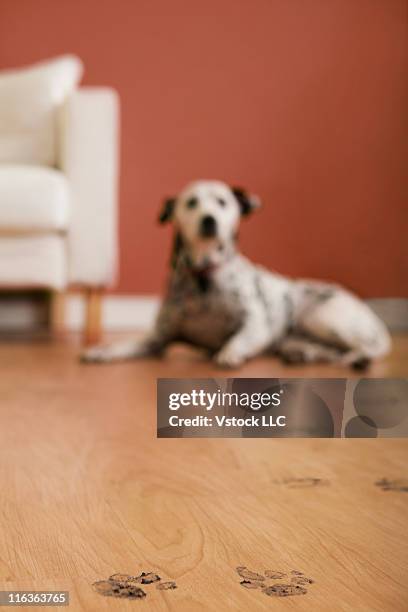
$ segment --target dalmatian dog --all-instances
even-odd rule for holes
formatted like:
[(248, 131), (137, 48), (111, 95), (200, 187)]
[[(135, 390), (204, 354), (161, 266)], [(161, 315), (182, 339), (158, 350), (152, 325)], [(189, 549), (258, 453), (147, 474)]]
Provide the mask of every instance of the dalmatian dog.
[(254, 264), (240, 253), (237, 246), (237, 235), (241, 217), (248, 215), (259, 206), (259, 199), (238, 188), (232, 188), (219, 181), (198, 181), (190, 184), (176, 197), (166, 200), (160, 216), (160, 223), (174, 223), (174, 243), (167, 294), (162, 304), (153, 330), (144, 339), (124, 341), (110, 346), (95, 346), (84, 351), (82, 358), (88, 362), (106, 362), (158, 355), (172, 342), (183, 341), (208, 350), (219, 366), (234, 368), (268, 350), (280, 355), (286, 362), (331, 362), (363, 368), (374, 358), (382, 357), (390, 350), (391, 342), (386, 327), (364, 302), (342, 287), (326, 282), (288, 278)]

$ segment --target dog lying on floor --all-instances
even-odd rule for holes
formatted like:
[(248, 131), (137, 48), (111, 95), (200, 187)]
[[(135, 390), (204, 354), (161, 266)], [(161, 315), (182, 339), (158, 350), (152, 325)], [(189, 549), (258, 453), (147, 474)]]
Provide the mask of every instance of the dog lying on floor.
[(346, 290), (336, 285), (318, 281), (289, 279), (252, 263), (238, 252), (237, 245), (237, 233), (241, 215), (247, 215), (259, 206), (259, 200), (240, 189), (234, 189), (219, 181), (198, 181), (189, 185), (176, 197), (167, 200), (160, 216), (160, 223), (173, 222), (175, 231), (171, 273), (167, 294), (159, 312), (154, 329), (145, 339), (121, 342), (108, 346), (95, 346), (84, 351), (82, 359), (89, 362), (108, 362), (160, 354), (171, 342), (183, 341), (209, 350), (218, 366), (237, 367), (247, 360), (267, 350), (277, 353), (288, 362), (330, 362), (364, 368), (373, 359), (384, 355), (390, 350), (391, 342), (386, 327), (367, 305)]

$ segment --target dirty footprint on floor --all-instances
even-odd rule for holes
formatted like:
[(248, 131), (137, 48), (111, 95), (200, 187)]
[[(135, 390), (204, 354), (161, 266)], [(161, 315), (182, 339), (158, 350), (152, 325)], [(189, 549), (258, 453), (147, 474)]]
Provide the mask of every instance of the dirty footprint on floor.
[(386, 478), (383, 478), (374, 483), (376, 486), (381, 488), (384, 492), (385, 491), (408, 492), (408, 479), (402, 479), (390, 480)]
[(261, 588), (265, 586), (265, 576), (262, 575), (255, 572), (250, 571), (247, 567), (243, 566), (239, 566), (235, 569), (239, 575), (243, 579), (240, 583), (242, 586), (248, 589), (256, 589)]
[(313, 584), (314, 580), (304, 575), (303, 572), (300, 572), (296, 570), (292, 570), (291, 573), (292, 577), (291, 578), (291, 583), (300, 585)]
[[(314, 580), (298, 570), (293, 570), (286, 572), (275, 570), (265, 570), (262, 574), (250, 570), (245, 566), (238, 566), (236, 570), (239, 576), (244, 579), (240, 583), (244, 588), (258, 590), (269, 596), (283, 597), (301, 595), (307, 594), (307, 590), (304, 585), (314, 584)], [(286, 580), (286, 582), (275, 582), (277, 580)], [(267, 585), (267, 581), (275, 581), (271, 584)], [(287, 581), (290, 576), (290, 585)]]
[(284, 578), (288, 575), (287, 574), (283, 572), (270, 570), (267, 570), (264, 572), (266, 577), (272, 579), (277, 579), (279, 580)]
[(294, 477), (292, 478), (287, 478), (282, 480), (281, 484), (285, 485), (289, 488), (307, 488), (312, 487), (325, 486), (329, 485), (329, 481), (324, 479), (315, 477), (311, 477), (299, 478)]
[(247, 567), (243, 566), (238, 566), (236, 569), (237, 573), (245, 580), (250, 581), (259, 581), (261, 582), (265, 580), (265, 576), (262, 575), (258, 573), (250, 571)]
[(151, 572), (147, 573), (143, 572), (137, 578), (138, 581), (142, 584), (151, 584), (151, 583), (160, 581), (162, 579), (156, 574)]
[(101, 595), (113, 597), (135, 599), (146, 597), (146, 592), (139, 586), (140, 584), (147, 585), (154, 583), (159, 583), (155, 586), (160, 590), (169, 590), (177, 588), (176, 582), (172, 581), (160, 582), (161, 578), (158, 574), (151, 572), (143, 572), (137, 576), (119, 573), (111, 575), (107, 580), (97, 581), (93, 583), (94, 590)]
[(141, 588), (129, 583), (127, 586), (123, 583), (117, 583), (113, 582), (109, 581), (98, 581), (93, 584), (95, 591), (102, 595), (114, 597), (134, 599), (146, 597), (146, 593)]
[(263, 593), (269, 596), (273, 596), (282, 597), (298, 595), (303, 595), (307, 593), (307, 589), (301, 586), (292, 584), (274, 584), (274, 585), (267, 587), (263, 589)]
[(176, 589), (177, 587), (176, 583), (173, 581), (169, 581), (165, 582), (162, 582), (156, 585), (156, 588), (159, 590), (169, 590)]
[(291, 583), (300, 585), (313, 584), (314, 582), (314, 580), (310, 578), (306, 577), (292, 577), (291, 579)]
[(265, 585), (263, 582), (247, 580), (243, 580), (239, 583), (244, 587), (250, 589), (256, 589), (264, 587)]

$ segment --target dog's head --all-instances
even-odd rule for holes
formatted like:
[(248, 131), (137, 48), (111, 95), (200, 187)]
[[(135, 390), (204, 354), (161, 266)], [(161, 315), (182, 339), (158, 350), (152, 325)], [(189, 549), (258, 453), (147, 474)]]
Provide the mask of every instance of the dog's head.
[(168, 198), (165, 202), (159, 218), (160, 223), (172, 221), (179, 236), (188, 249), (194, 265), (198, 267), (220, 263), (229, 245), (233, 244), (236, 237), (241, 216), (247, 215), (259, 206), (259, 201), (257, 197), (249, 194), (241, 188), (232, 188), (224, 183), (217, 181), (198, 181), (188, 185), (177, 197)]

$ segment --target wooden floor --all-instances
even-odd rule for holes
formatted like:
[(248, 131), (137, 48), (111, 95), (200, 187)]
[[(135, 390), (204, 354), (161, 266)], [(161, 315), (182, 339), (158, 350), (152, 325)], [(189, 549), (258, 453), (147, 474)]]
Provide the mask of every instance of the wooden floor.
[[(5, 342), (0, 345), (0, 530), (0, 575), (2, 589), (70, 590), (71, 611), (115, 610), (194, 611), (254, 610), (361, 611), (406, 611), (408, 607), (408, 493), (382, 490), (373, 484), (380, 478), (406, 478), (408, 474), (408, 440), (340, 440), (156, 439), (155, 412), (156, 377), (204, 377), (219, 374), (200, 354), (175, 348), (163, 361), (146, 360), (113, 366), (82, 365), (77, 362), (77, 341), (73, 339), (56, 343)], [(315, 580), (306, 595), (279, 599), (242, 587), (235, 568), (240, 565), (256, 570), (300, 570)], [(142, 601), (117, 600), (94, 593), (91, 584), (119, 571), (134, 574), (141, 571), (156, 571), (162, 578), (177, 581), (177, 590), (159, 591), (152, 585), (146, 586), (147, 597)], [(239, 371), (240, 376), (343, 376), (351, 373), (331, 367), (286, 368), (273, 359), (265, 358), (252, 362)], [(369, 376), (408, 376), (408, 338), (398, 338), (392, 358), (373, 367)], [(293, 486), (282, 481), (288, 478), (323, 478), (321, 486)]]

